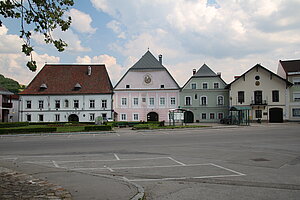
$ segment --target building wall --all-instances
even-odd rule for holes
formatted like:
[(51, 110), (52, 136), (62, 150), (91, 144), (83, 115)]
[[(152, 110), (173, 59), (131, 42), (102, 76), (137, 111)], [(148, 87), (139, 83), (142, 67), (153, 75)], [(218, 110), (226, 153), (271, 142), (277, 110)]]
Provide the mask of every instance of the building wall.
[[(262, 110), (262, 120), (269, 120), (269, 110), (272, 108), (283, 108), (283, 117), (286, 121), (287, 118), (286, 111), (285, 103), (286, 105), (286, 97), (287, 93), (285, 81), (279, 78), (267, 71), (259, 67), (257, 69), (256, 67), (247, 73), (246, 73), (244, 77), (240, 77), (238, 80), (231, 84), (230, 95), (230, 106), (250, 106), (254, 98), (254, 91), (262, 91), (262, 101), (266, 100), (267, 104), (266, 106), (252, 106), (252, 110), (250, 112), (250, 119), (255, 120), (259, 119), (255, 116), (256, 110)], [(279, 90), (279, 102), (272, 102), (272, 90)], [(238, 91), (244, 91), (245, 97), (245, 102), (241, 103), (238, 102)], [(259, 75), (260, 79), (258, 80), (254, 78)], [(259, 81), (259, 85), (256, 85), (256, 81)]]
[[(114, 110), (117, 115), (115, 120), (120, 121), (147, 121), (147, 114), (151, 112), (156, 112), (159, 116), (159, 121), (169, 121), (168, 114), (170, 109), (178, 108), (179, 102), (179, 89), (177, 84), (166, 70), (138, 70), (140, 71), (129, 70), (120, 82), (119, 82), (114, 91)], [(151, 82), (147, 84), (145, 81), (145, 76), (151, 76)], [(122, 98), (127, 98), (127, 105), (122, 105)], [(133, 104), (134, 98), (138, 98), (138, 105), (136, 106)], [(165, 104), (163, 105), (160, 104), (160, 98), (165, 98)], [(175, 97), (175, 104), (171, 105), (171, 97)], [(150, 98), (154, 98), (154, 105), (150, 105)], [(138, 119), (134, 119), (133, 114), (138, 114)], [(122, 114), (127, 116), (122, 119)], [(129, 88), (125, 87), (129, 84)]]
[[(228, 106), (229, 98), (229, 93), (228, 89), (225, 89), (225, 83), (218, 77), (192, 77), (183, 88), (180, 93), (180, 107), (191, 111), (194, 115), (194, 121), (205, 122), (219, 122), (220, 118), (224, 117), (228, 115), (229, 105)], [(202, 106), (201, 101), (201, 96), (205, 96), (207, 100), (207, 104)], [(223, 105), (218, 105), (218, 99), (219, 95), (223, 97)], [(186, 105), (186, 97), (191, 97), (191, 105)], [(209, 89), (203, 89), (202, 86), (203, 83), (207, 83)], [(219, 83), (219, 88), (217, 89), (214, 88), (214, 83)], [(196, 89), (192, 89), (192, 84), (196, 84)], [(205, 112), (206, 117), (202, 116)], [(218, 115), (222, 112), (222, 116)], [(213, 118), (211, 118), (211, 114), (213, 114)]]
[(0, 122), (2, 122), (2, 104), (3, 98), (1, 94), (0, 95)]
[[(107, 118), (112, 118), (112, 99), (111, 94), (106, 94), (100, 95), (24, 95), (20, 96), (20, 121), (27, 121), (27, 115), (31, 115), (31, 122), (39, 122), (39, 115), (44, 115), (44, 122), (52, 122), (56, 121), (55, 117), (56, 113), (60, 115), (60, 122), (67, 122), (70, 115), (74, 114), (78, 116), (80, 122), (85, 122), (96, 121), (94, 120), (90, 120), (90, 114), (94, 114), (95, 118), (103, 115), (101, 114), (106, 114)], [(107, 100), (107, 107), (102, 109), (101, 100)], [(55, 101), (60, 99), (60, 108), (56, 109), (55, 106)], [(74, 100), (79, 100), (79, 108), (74, 108)], [(90, 100), (95, 100), (95, 108), (90, 108)], [(44, 101), (44, 108), (40, 109), (39, 106), (39, 102), (40, 100)], [(31, 101), (31, 109), (26, 108), (27, 100)], [(65, 108), (65, 100), (69, 100), (69, 106)]]
[(293, 83), (297, 82), (295, 81), (299, 82), (300, 78), (300, 75), (288, 75), (288, 79), (291, 83), (295, 84), (293, 86), (289, 88), (289, 92), (287, 104), (288, 108), (288, 112), (289, 120), (292, 121), (300, 121), (300, 116), (298, 115), (294, 115), (295, 113), (294, 109), (299, 110), (300, 110), (300, 101), (294, 99), (295, 95), (300, 96), (300, 85), (296, 84)]
[(12, 101), (13, 107), (9, 110), (8, 121), (11, 122), (19, 122), (19, 100), (16, 99), (12, 99)]

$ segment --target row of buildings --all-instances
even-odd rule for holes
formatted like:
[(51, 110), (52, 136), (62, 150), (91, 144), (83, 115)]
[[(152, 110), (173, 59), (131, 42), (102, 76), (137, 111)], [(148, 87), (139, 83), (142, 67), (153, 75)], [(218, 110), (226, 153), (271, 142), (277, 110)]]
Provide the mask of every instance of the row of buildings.
[[(259, 64), (251, 68), (242, 75), (236, 77), (229, 85), (221, 77), (221, 73), (215, 73), (210, 67), (205, 64), (198, 69), (194, 69), (190, 78), (181, 89), (168, 70), (163, 66), (161, 54), (157, 60), (149, 50), (124, 74), (114, 88), (104, 65), (94, 64), (46, 64), (31, 82), (26, 89), (19, 94), (18, 121), (45, 122), (65, 122), (69, 121), (92, 122), (98, 117), (119, 121), (170, 121), (171, 113), (184, 111), (184, 121), (189, 122), (217, 122), (226, 117), (232, 112), (237, 114), (238, 119), (262, 120), (272, 122), (281, 122), (286, 120), (295, 121), (300, 120), (300, 60), (279, 61), (277, 75)], [(0, 99), (2, 112), (1, 117), (3, 122), (9, 120), (7, 106), (12, 108), (10, 94), (0, 94), (5, 97)]]

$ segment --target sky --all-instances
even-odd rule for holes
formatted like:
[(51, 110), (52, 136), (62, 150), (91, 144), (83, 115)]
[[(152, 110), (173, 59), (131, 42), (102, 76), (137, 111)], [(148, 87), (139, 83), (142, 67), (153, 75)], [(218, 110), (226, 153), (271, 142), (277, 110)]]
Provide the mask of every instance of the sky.
[(300, 0), (179, 0), (87, 0), (83, 1), (74, 0), (75, 4), (66, 14), (72, 16), (72, 24), (67, 32), (56, 30), (51, 34), (56, 38), (61, 38), (67, 42), (68, 46), (64, 52), (59, 52), (51, 45), (45, 44), (41, 35), (33, 33), (32, 42), (35, 51), (33, 55), (38, 65), (37, 72), (32, 72), (25, 66), (29, 59), (21, 51), (22, 41), (19, 37), (20, 21), (11, 19), (2, 19), (3, 25), (0, 29), (0, 73), (7, 77), (12, 78), (27, 86), (46, 63), (104, 63), (114, 86), (128, 69), (149, 49), (154, 56), (163, 55), (163, 64), (173, 76), (181, 87), (192, 75), (193, 68), (198, 70), (205, 62), (214, 72), (221, 72), (223, 80), (228, 83), (232, 82), (234, 76), (242, 74), (258, 63), (276, 73), (279, 60), (300, 59), (300, 19), (299, 14)]

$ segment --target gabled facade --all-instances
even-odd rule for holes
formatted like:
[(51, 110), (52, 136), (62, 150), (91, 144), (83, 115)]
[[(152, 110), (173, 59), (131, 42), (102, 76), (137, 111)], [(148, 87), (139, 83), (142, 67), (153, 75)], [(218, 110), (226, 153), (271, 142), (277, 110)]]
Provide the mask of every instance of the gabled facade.
[(289, 121), (300, 121), (300, 60), (291, 60), (281, 61), (280, 59), (278, 66), (277, 74), (293, 84), (293, 86), (289, 88), (289, 90), (286, 97), (287, 99), (286, 103), (287, 105), (286, 113)]
[(228, 85), (229, 90), (229, 94), (230, 106), (239, 107), (244, 107), (246, 106), (250, 108), (250, 120), (260, 120), (272, 122), (283, 122), (283, 120), (287, 120), (286, 109), (286, 100), (285, 96), (287, 96), (288, 88), (293, 84), (286, 80), (262, 66), (258, 64), (249, 70), (242, 75), (236, 78), (233, 82)]
[(9, 115), (10, 111), (13, 106), (12, 101), (12, 97), (13, 93), (4, 88), (0, 87), (0, 122), (9, 122)]
[(179, 104), (179, 86), (168, 71), (162, 64), (162, 57), (160, 54), (159, 60), (156, 59), (149, 50), (148, 50), (137, 63), (134, 64), (125, 74), (116, 85), (114, 89), (114, 101), (115, 121), (169, 121), (169, 109), (177, 108)]
[(112, 85), (105, 67), (105, 65), (90, 64), (86, 65), (82, 64), (46, 64), (40, 72), (36, 76), (24, 91), (20, 92), (20, 114), (19, 121), (44, 122), (66, 122), (70, 121), (89, 122), (95, 121), (96, 117), (100, 116), (107, 119), (112, 118), (112, 99), (113, 91)]
[(228, 103), (228, 89), (225, 90), (226, 84), (221, 77), (221, 74), (217, 74), (210, 69), (205, 63), (197, 72), (194, 68), (193, 75), (186, 83), (181, 90), (180, 95), (180, 107), (187, 110), (185, 113), (185, 122), (191, 123), (192, 122), (220, 122), (220, 119), (228, 115), (229, 106)]

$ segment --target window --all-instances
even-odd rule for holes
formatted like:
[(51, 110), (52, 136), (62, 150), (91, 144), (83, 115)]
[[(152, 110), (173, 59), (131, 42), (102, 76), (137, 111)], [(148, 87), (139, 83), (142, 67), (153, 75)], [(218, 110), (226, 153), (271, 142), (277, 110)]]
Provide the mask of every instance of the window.
[(127, 104), (127, 98), (121, 98), (121, 104), (122, 106), (126, 106)]
[(215, 113), (210, 113), (210, 119), (215, 119)]
[(134, 106), (138, 106), (138, 98), (133, 98), (133, 104)]
[(126, 121), (127, 119), (127, 115), (125, 114), (121, 114), (121, 121)]
[(279, 102), (279, 91), (278, 90), (274, 90), (273, 92), (272, 90), (272, 101), (275, 102)]
[(196, 89), (196, 83), (191, 83), (191, 89)]
[(256, 110), (255, 113), (255, 117), (258, 118), (262, 118), (262, 110)]
[(43, 100), (39, 100), (39, 109), (43, 109), (44, 107), (44, 101)]
[(160, 105), (165, 105), (165, 97), (160, 97)]
[(44, 115), (40, 114), (38, 116), (39, 121), (42, 122), (44, 121)]
[(105, 120), (107, 119), (107, 114), (106, 113), (102, 113), (102, 117), (104, 121)]
[(30, 122), (31, 120), (31, 115), (29, 113), (27, 116), (26, 114), (27, 121)]
[(126, 88), (130, 88), (130, 85), (126, 85)]
[(292, 112), (293, 117), (300, 117), (300, 108), (294, 108), (293, 107)]
[(66, 100), (64, 102), (64, 107), (67, 108), (69, 107), (69, 102), (70, 101)]
[(107, 100), (101, 100), (101, 107), (103, 108), (107, 108)]
[(201, 105), (207, 105), (207, 97), (206, 96), (202, 96), (201, 99)]
[(293, 93), (293, 101), (300, 101), (300, 93)]
[(196, 100), (198, 98), (197, 94), (195, 94), (194, 97)]
[(74, 100), (74, 108), (79, 108), (79, 100)]
[(146, 103), (144, 102), (146, 102), (146, 98), (142, 98), (142, 102)]
[(218, 89), (219, 87), (219, 83), (214, 83), (214, 89)]
[(133, 119), (134, 121), (138, 121), (139, 119), (139, 114), (135, 113), (134, 115), (133, 113)]
[(299, 87), (300, 83), (300, 78), (294, 78), (293, 80), (293, 84), (296, 86), (297, 84)]
[(165, 88), (164, 85), (161, 85), (160, 89), (161, 88)]
[(222, 96), (218, 96), (217, 99), (217, 105), (223, 105), (224, 103), (224, 97)]
[(27, 109), (31, 109), (31, 101), (29, 100), (27, 101), (26, 102), (26, 107)]
[(185, 97), (185, 105), (191, 105), (191, 97), (187, 97), (189, 96)]
[(56, 109), (60, 108), (60, 100), (55, 100), (55, 107)]
[(202, 113), (202, 119), (206, 119), (206, 113)]
[(55, 121), (58, 122), (60, 121), (60, 115), (59, 114), (55, 114)]
[(95, 119), (95, 113), (90, 113), (89, 115), (89, 119), (90, 121), (94, 121)]
[(224, 114), (222, 113), (218, 113), (218, 119), (223, 119), (224, 118)]
[(175, 97), (171, 97), (171, 101), (170, 99), (171, 103), (170, 101), (171, 105), (175, 105), (176, 104), (176, 100)]
[(150, 98), (149, 99), (149, 105), (153, 106), (154, 104), (154, 98), (152, 97)]
[(95, 100), (90, 100), (90, 104), (89, 107), (91, 108), (95, 108)]
[(208, 89), (208, 83), (203, 83), (202, 85), (202, 89)]
[(245, 100), (244, 99), (244, 91), (238, 91), (238, 102), (242, 104)]

